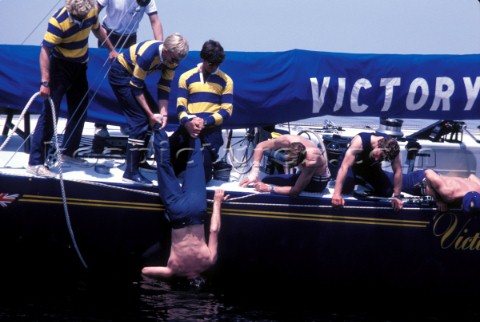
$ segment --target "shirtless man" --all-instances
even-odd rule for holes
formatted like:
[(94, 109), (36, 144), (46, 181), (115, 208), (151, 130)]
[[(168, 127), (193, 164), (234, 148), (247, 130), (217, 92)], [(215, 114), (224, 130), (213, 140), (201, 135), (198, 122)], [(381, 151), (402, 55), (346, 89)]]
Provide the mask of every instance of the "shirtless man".
[[(253, 165), (252, 169), (247, 177), (241, 180), (240, 185), (245, 187), (253, 183), (254, 187), (257, 191), (274, 193), (294, 196), (299, 194), (303, 191), (314, 192), (320, 192), (324, 190), (330, 179), (330, 174), (325, 149), (322, 142), (320, 142), (320, 148), (311, 141), (301, 136), (285, 134), (273, 139), (260, 142), (255, 149), (253, 157)], [(263, 154), (265, 150), (278, 150), (280, 149), (284, 150), (286, 161), (290, 167), (298, 166), (299, 171), (294, 174), (267, 175), (260, 183), (258, 179), (260, 164)]]
[(182, 186), (180, 186), (170, 161), (170, 151), (168, 137), (164, 129), (157, 126), (154, 130), (154, 145), (160, 198), (165, 206), (165, 214), (172, 225), (171, 247), (167, 266), (143, 267), (142, 274), (149, 277), (169, 277), (173, 275), (184, 277), (190, 280), (202, 279), (201, 273), (205, 271), (215, 263), (217, 258), (218, 235), (220, 228), (220, 211), (222, 202), (230, 196), (224, 194), (224, 190), (220, 189), (215, 190), (208, 245), (206, 241), (204, 224), (207, 217), (206, 188), (200, 138), (190, 139), (190, 145), (191, 151)]
[[(448, 205), (452, 204), (456, 205), (460, 204), (467, 193), (472, 192), (480, 193), (480, 179), (476, 176), (472, 174), (467, 178), (459, 177), (442, 176), (430, 169), (425, 169), (425, 175), (426, 189), (425, 193), (435, 198), (439, 210), (443, 212), (448, 210)], [(468, 208), (463, 210), (468, 212)]]
[(218, 188), (215, 192), (208, 245), (205, 239), (205, 229), (203, 224), (190, 225), (183, 228), (172, 229), (170, 256), (168, 260), (167, 266), (145, 267), (141, 270), (143, 275), (151, 277), (169, 277), (173, 275), (182, 276), (192, 280), (198, 278), (200, 274), (208, 269), (216, 262), (217, 258), (218, 234), (220, 230), (220, 211), (222, 202), (229, 196), (224, 197), (224, 191)]

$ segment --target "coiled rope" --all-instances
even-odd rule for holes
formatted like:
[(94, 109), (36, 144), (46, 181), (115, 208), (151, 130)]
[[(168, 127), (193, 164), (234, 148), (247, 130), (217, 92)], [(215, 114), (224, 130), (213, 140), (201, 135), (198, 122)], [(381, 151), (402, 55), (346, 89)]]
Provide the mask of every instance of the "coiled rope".
[[(83, 266), (87, 269), (88, 267), (84, 259), (76, 242), (76, 240), (71, 223), (68, 208), (63, 176), (62, 167), (62, 158), (58, 156), (60, 156), (60, 150), (58, 142), (57, 126), (56, 117), (55, 107), (51, 97), (47, 97), (49, 102), (52, 110), (52, 115), (54, 134), (55, 150), (56, 148), (55, 154), (58, 160), (59, 175), (63, 207), (64, 208), (65, 218), (68, 230), (75, 250)], [(27, 104), (22, 111), (20, 115), (17, 123), (14, 128), (7, 137), (4, 143), (0, 147), (1, 152), (13, 135), (18, 128), (19, 125), (23, 119), (30, 106), (36, 97), (40, 95), (40, 92), (36, 92), (30, 99)], [(12, 156), (7, 162), (7, 163), (13, 158), (13, 154)]]

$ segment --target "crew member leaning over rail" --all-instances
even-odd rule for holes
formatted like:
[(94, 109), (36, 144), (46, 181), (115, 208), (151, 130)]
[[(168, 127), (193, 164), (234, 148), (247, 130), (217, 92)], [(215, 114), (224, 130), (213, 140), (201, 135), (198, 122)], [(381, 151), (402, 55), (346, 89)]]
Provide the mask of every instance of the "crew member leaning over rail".
[[(148, 131), (158, 124), (163, 128), (168, 118), (168, 112), (167, 108), (172, 79), (179, 64), (188, 54), (189, 48), (187, 40), (180, 33), (174, 33), (166, 38), (164, 42), (150, 40), (141, 42), (130, 47), (125, 52), (121, 53), (113, 63), (108, 75), (110, 84), (126, 118), (130, 128), (126, 154), (126, 166), (122, 181), (148, 186), (152, 186), (152, 182), (141, 174), (139, 170), (140, 163), (145, 156), (144, 151)], [(157, 102), (148, 90), (144, 79), (155, 72), (159, 72), (160, 76), (157, 85)], [(154, 114), (160, 113), (160, 119)]]
[[(298, 135), (285, 134), (273, 139), (260, 142), (255, 149), (253, 157), (253, 165), (252, 169), (247, 177), (241, 180), (240, 184), (243, 188), (252, 183), (257, 191), (275, 193), (289, 195), (299, 195), (302, 191), (313, 192), (322, 192), (327, 185), (330, 179), (330, 173), (325, 148), (322, 142), (320, 148), (310, 140)], [(285, 158), (289, 167), (298, 167), (298, 171), (294, 174), (287, 174), (269, 175), (265, 177), (259, 183), (258, 179), (260, 164), (263, 154), (267, 150), (283, 150), (285, 153)]]
[[(379, 136), (371, 133), (362, 132), (353, 137), (349, 146), (345, 153), (336, 178), (336, 182), (331, 202), (333, 207), (339, 207), (343, 206), (345, 202), (342, 193), (351, 193), (355, 185), (359, 183), (369, 183), (373, 188), (373, 194), (382, 197), (391, 197), (393, 192), (392, 207), (397, 211), (403, 209), (403, 202), (400, 197), (402, 185), (402, 170), (399, 152), (399, 147), (398, 143), (394, 138), (390, 137)], [(391, 183), (387, 175), (383, 170), (381, 166), (381, 161), (389, 161), (394, 172), (394, 184)]]
[[(438, 210), (442, 212), (448, 211), (450, 207), (461, 207), (466, 214), (476, 214), (480, 213), (480, 178), (472, 174), (467, 177), (447, 176), (441, 175), (433, 169), (421, 169), (403, 175), (402, 187), (402, 191), (417, 196), (430, 196), (435, 199)], [(393, 180), (393, 174), (387, 173), (390, 179)]]

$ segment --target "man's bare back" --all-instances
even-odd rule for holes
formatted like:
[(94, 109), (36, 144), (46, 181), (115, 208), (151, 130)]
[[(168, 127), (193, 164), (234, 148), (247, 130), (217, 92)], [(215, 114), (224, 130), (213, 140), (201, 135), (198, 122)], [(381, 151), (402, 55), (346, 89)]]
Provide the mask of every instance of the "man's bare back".
[(443, 176), (428, 168), (425, 172), (425, 178), (427, 183), (426, 190), (427, 195), (433, 196), (436, 200), (437, 206), (440, 211), (448, 211), (448, 205), (459, 205), (462, 201), (464, 196), (469, 192), (480, 192), (480, 179), (472, 174), (468, 178)]
[(172, 229), (172, 240), (169, 258), (166, 266), (151, 266), (142, 268), (142, 274), (151, 277), (169, 277), (173, 275), (181, 276), (190, 279), (200, 277), (201, 273), (208, 269), (216, 262), (217, 258), (218, 234), (221, 226), (220, 215), (221, 206), (222, 202), (228, 199), (229, 195), (225, 195), (224, 189), (217, 189), (214, 194), (208, 244), (207, 245), (205, 234), (205, 228), (203, 224), (189, 225), (185, 227), (176, 229)]
[[(443, 201), (447, 203), (451, 203), (456, 202), (462, 199), (467, 192), (474, 191), (480, 192), (480, 179), (473, 175), (471, 175), (467, 178), (457, 177), (442, 176), (438, 174), (431, 170), (425, 170), (425, 176), (429, 184), (429, 188), (433, 188)], [(427, 194), (429, 191), (427, 187)]]
[(172, 230), (172, 244), (170, 252), (170, 257), (167, 266), (171, 268), (177, 275), (189, 278), (194, 278), (214, 264), (215, 257), (213, 255), (205, 241), (204, 225), (192, 225), (184, 228)]
[(306, 149), (306, 156), (304, 162), (298, 165), (298, 168), (303, 171), (309, 168), (315, 169), (313, 175), (322, 176), (326, 174), (328, 167), (328, 162), (324, 156), (326, 152), (322, 142), (320, 142), (321, 148), (319, 147), (311, 141), (301, 136), (295, 135), (284, 135), (280, 138), (284, 140), (287, 147), (289, 143), (297, 142), (302, 143)]

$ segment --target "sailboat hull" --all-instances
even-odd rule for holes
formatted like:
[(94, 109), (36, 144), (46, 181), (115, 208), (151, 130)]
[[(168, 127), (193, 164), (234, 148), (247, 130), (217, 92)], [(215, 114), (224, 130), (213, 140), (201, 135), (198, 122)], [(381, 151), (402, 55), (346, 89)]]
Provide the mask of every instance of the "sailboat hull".
[[(336, 209), (331, 207), (329, 198), (314, 196), (290, 197), (228, 190), (232, 200), (223, 204), (218, 260), (213, 277), (222, 287), (263, 286), (280, 283), (285, 287), (320, 287), (338, 290), (345, 289), (377, 288), (390, 290), (421, 289), (469, 292), (479, 287), (474, 278), (479, 264), (479, 236), (480, 218), (466, 215), (459, 211), (439, 213), (428, 204), (409, 204), (400, 212), (394, 212), (387, 200), (368, 201), (348, 200), (344, 208)], [(66, 207), (61, 197), (60, 180), (0, 175), (0, 191), (9, 191), (1, 197), (5, 200), (0, 215), (0, 234), (2, 253), (9, 264), (18, 267), (34, 261), (41, 261), (43, 267), (81, 270), (85, 269), (95, 274), (138, 274), (143, 265), (165, 264), (168, 257), (170, 228), (163, 214), (163, 207), (154, 189), (134, 189), (126, 185), (109, 186), (98, 183), (93, 187), (80, 182), (65, 181), (64, 188), (67, 192)], [(208, 198), (213, 198), (213, 189), (208, 190)]]

